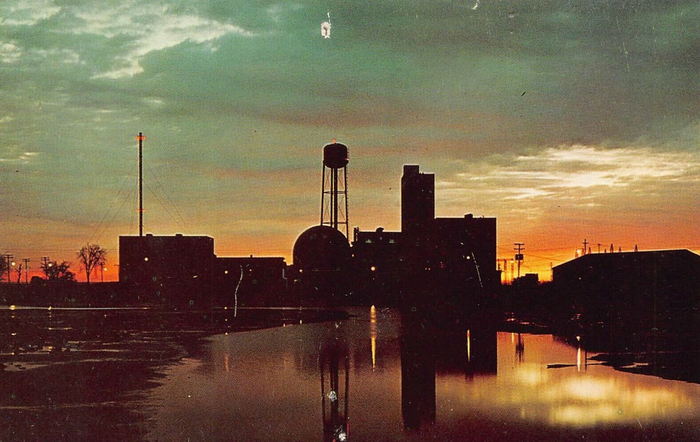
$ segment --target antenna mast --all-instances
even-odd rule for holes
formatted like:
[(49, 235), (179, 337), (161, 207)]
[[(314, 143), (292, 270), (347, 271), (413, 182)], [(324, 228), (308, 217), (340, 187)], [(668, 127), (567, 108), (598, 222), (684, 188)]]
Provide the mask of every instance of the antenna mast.
[(143, 191), (142, 156), (143, 141), (146, 137), (140, 131), (137, 137), (139, 150), (138, 159), (139, 176), (138, 179), (139, 201), (139, 237), (143, 237)]

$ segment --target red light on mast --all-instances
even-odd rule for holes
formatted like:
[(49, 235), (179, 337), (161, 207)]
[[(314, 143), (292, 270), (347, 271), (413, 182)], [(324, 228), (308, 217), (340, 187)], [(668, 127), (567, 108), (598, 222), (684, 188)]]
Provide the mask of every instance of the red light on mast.
[(136, 138), (138, 141), (142, 141), (145, 140), (146, 136), (141, 133), (139, 133)]

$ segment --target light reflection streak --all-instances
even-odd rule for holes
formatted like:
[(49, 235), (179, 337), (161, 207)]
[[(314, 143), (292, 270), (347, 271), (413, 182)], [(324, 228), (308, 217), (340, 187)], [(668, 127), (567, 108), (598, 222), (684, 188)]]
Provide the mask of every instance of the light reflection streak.
[(579, 346), (577, 349), (576, 361), (577, 371), (580, 372), (581, 372), (582, 364), (581, 356), (582, 357), (581, 347)]
[(467, 361), (470, 362), (471, 362), (471, 340), (470, 329), (468, 329), (466, 334), (467, 340)]
[(377, 318), (376, 309), (373, 304), (370, 308), (370, 330), (371, 350), (372, 370), (376, 369), (376, 349), (377, 327)]

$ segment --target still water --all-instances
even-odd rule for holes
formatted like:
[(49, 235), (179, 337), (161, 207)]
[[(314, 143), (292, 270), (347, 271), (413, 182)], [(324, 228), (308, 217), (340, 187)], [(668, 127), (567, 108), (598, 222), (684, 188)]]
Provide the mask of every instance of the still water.
[(203, 354), (168, 368), (160, 386), (152, 390), (146, 402), (150, 412), (148, 440), (475, 440), (560, 440), (564, 439), (609, 440), (700, 440), (700, 385), (623, 372), (590, 360), (591, 354), (547, 335), (509, 333), (483, 326), (456, 332), (435, 332), (403, 321), (397, 311), (362, 309), (348, 320), (291, 326), (212, 336)]

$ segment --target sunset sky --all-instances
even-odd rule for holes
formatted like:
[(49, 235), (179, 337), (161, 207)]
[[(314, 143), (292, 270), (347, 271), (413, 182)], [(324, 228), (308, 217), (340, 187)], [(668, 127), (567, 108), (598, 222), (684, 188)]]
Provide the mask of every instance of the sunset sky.
[[(2, 0), (0, 12), (0, 252), (31, 259), (35, 271), (41, 256), (78, 263), (74, 253), (89, 240), (109, 249), (108, 280), (116, 276), (118, 234), (137, 234), (137, 132), (145, 132), (145, 231), (157, 234), (204, 234), (214, 237), (217, 255), (290, 255), (295, 236), (318, 221), (322, 146), (335, 138), (348, 145), (350, 224), (368, 230), (400, 227), (400, 179), (402, 164), (411, 163), (436, 174), (436, 213), (440, 216), (494, 216), (498, 218), (498, 256), (511, 259), (514, 242), (525, 242), (524, 272), (536, 271), (549, 280), (549, 267), (572, 258), (583, 241), (617, 249), (700, 248), (700, 74), (700, 3), (696, 0), (670, 2), (638, 0), (401, 0), (254, 1), (218, 0)], [(330, 39), (322, 38), (320, 28), (329, 15), (332, 27)]]

